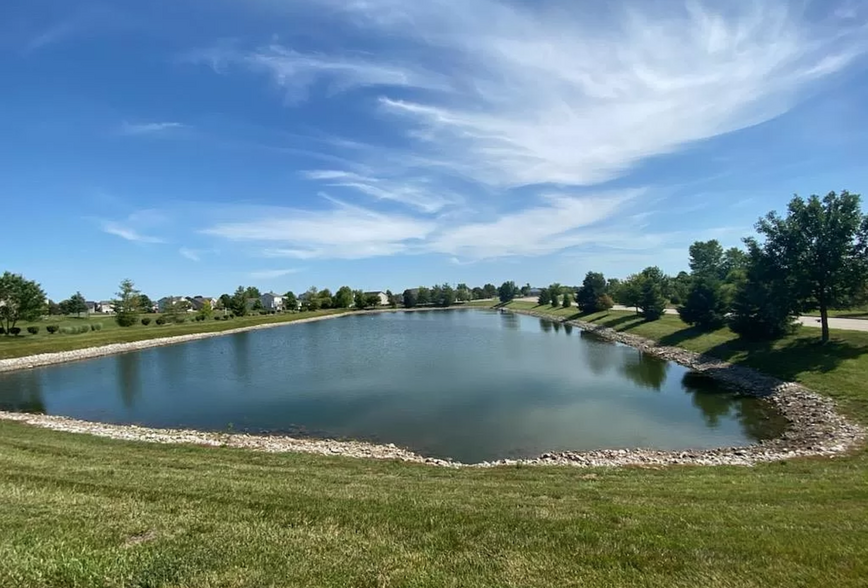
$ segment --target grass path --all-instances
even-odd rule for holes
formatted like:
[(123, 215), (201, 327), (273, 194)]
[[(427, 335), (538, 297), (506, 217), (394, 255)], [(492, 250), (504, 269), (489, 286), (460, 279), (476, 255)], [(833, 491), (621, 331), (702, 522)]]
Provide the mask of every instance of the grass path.
[[(868, 454), (864, 450), (838, 459), (803, 459), (744, 468), (737, 467), (586, 470), (566, 467), (515, 467), (486, 470), (453, 470), (392, 462), (123, 442), (45, 430), (0, 420), (0, 586), (234, 587), (247, 586), (651, 586), (718, 587), (865, 586), (868, 581)], [(833, 345), (818, 347), (806, 332), (768, 346), (741, 344), (725, 330), (705, 335), (688, 329), (675, 317), (645, 324), (627, 312), (582, 317), (616, 328), (786, 374), (836, 397), (846, 411), (868, 424), (867, 336), (838, 332)]]

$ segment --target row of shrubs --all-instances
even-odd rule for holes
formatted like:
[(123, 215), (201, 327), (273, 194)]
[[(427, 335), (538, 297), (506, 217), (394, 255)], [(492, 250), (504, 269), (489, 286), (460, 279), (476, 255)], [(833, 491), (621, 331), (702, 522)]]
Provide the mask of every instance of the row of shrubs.
[[(58, 332), (65, 334), (80, 334), (95, 331), (100, 331), (102, 328), (102, 323), (92, 323), (80, 325), (63, 327), (62, 328), (58, 325), (46, 325), (46, 331), (50, 334), (54, 334)], [(29, 326), (25, 329), (29, 334), (34, 335), (39, 334), (40, 326)], [(9, 329), (9, 335), (18, 336), (22, 331), (21, 327), (13, 327)], [(0, 335), (5, 335), (6, 331), (0, 326)]]

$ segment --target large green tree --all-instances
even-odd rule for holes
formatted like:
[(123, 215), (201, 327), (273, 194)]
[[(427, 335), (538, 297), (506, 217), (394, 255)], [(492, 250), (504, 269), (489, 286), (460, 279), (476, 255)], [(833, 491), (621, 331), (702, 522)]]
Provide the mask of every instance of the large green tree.
[(148, 296), (144, 294), (139, 294), (139, 302), (141, 311), (147, 313), (154, 313), (154, 304), (152, 300)]
[(87, 306), (85, 298), (78, 290), (76, 293), (71, 296), (68, 300), (62, 302), (62, 307), (65, 311), (66, 314), (75, 314), (80, 317), (82, 313), (87, 313)]
[(116, 298), (112, 302), (112, 306), (115, 313), (115, 320), (118, 325), (122, 327), (130, 327), (137, 323), (137, 315), (140, 310), (139, 291), (135, 289), (134, 281), (128, 279), (123, 279), (119, 286), (119, 290), (116, 294)]
[(541, 306), (544, 305), (548, 305), (551, 301), (551, 293), (548, 288), (542, 288), (539, 295), (537, 300), (537, 304)]
[(403, 304), (405, 308), (413, 308), (417, 306), (418, 302), (418, 292), (412, 289), (405, 289), (402, 296), (403, 300)]
[(698, 277), (722, 279), (724, 276), (724, 250), (718, 241), (713, 239), (705, 242), (699, 241), (693, 243), (689, 249), (689, 266), (694, 277)]
[(590, 313), (602, 310), (601, 305), (601, 299), (607, 292), (607, 283), (603, 274), (598, 272), (588, 272), (585, 277), (582, 285), (578, 290), (576, 297), (576, 302), (579, 309), (584, 313)]
[(428, 287), (420, 286), (417, 290), (416, 294), (417, 300), (417, 304), (421, 306), (431, 304), (432, 300), (431, 291)]
[(490, 283), (486, 283), (482, 288), (483, 292), (483, 297), (487, 299), (490, 298), (494, 298), (498, 295), (498, 291), (497, 287)]
[(511, 301), (519, 295), (520, 289), (516, 285), (514, 281), (507, 281), (502, 284), (498, 290), (498, 296), (501, 303), (506, 303)]
[(36, 320), (43, 314), (46, 307), (46, 296), (40, 285), (34, 281), (27, 280), (21, 275), (6, 271), (0, 278), (0, 324), (7, 336), (19, 320), (29, 321)]
[(298, 299), (296, 295), (291, 291), (287, 291), (284, 295), (284, 309), (288, 311), (298, 311)]
[(824, 197), (813, 195), (806, 200), (796, 196), (790, 201), (785, 218), (772, 212), (758, 222), (757, 231), (766, 239), (762, 247), (789, 276), (798, 304), (797, 311), (819, 310), (822, 329), (821, 335), (823, 343), (829, 340), (828, 310), (845, 304), (868, 282), (868, 216), (862, 213), (860, 196), (844, 191), (839, 194), (831, 192)]
[(228, 309), (236, 316), (245, 316), (248, 311), (247, 298), (248, 300), (247, 291), (244, 286), (239, 286), (231, 297), (231, 300)]
[(354, 299), (354, 292), (349, 286), (341, 286), (334, 295), (334, 307), (343, 309), (348, 308), (353, 305)]
[(682, 320), (687, 323), (705, 329), (714, 329), (723, 326), (731, 302), (726, 298), (724, 290), (719, 280), (711, 276), (702, 276), (694, 279), (684, 304), (678, 307), (678, 312)]
[(667, 298), (664, 295), (664, 288), (666, 281), (666, 276), (658, 267), (653, 266), (644, 269), (640, 274), (639, 281), (638, 307), (641, 315), (648, 320), (657, 320), (664, 314), (667, 302)]

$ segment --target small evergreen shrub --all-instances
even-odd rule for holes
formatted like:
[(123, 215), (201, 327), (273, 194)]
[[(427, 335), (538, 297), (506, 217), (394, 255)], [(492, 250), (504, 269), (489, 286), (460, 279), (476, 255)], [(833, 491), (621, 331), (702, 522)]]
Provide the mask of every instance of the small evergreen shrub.
[(21, 328), (19, 327), (13, 327), (9, 329), (10, 334), (14, 335), (12, 336), (17, 336), (20, 334), (21, 330)]
[(164, 325), (166, 322), (166, 320), (163, 316), (159, 317), (155, 321), (157, 325)]
[(129, 313), (123, 312), (125, 313), (118, 313), (115, 319), (118, 325), (122, 327), (131, 327), (137, 323), (137, 318), (135, 314)]
[(217, 321), (221, 320), (221, 317), (219, 316), (215, 316), (214, 315), (213, 320)]
[(143, 326), (147, 326), (150, 324), (151, 320), (149, 317), (146, 317), (141, 319), (141, 323)]
[(102, 323), (92, 323), (90, 326), (90, 330), (93, 331), (100, 331), (102, 328)]
[(31, 326), (27, 327), (28, 334), (29, 333), (35, 336), (39, 331), (41, 329), (37, 326)]
[(55, 334), (59, 330), (59, 326), (57, 325), (50, 325), (46, 326), (46, 331), (50, 334)]
[(0, 335), (4, 335), (5, 333), (5, 329), (2, 327), (0, 327)]

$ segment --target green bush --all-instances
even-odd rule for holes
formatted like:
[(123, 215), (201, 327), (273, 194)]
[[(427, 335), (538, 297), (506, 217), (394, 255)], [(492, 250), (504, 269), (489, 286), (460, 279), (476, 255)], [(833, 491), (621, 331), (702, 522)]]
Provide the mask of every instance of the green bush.
[(141, 324), (145, 326), (147, 326), (150, 324), (151, 320), (149, 317), (146, 317), (141, 319)]
[(39, 332), (40, 328), (37, 326), (28, 326), (27, 329), (28, 333), (35, 335)]
[(49, 325), (45, 327), (47, 328), (46, 329), (49, 334), (54, 334), (59, 330), (59, 326), (57, 325)]
[(213, 320), (217, 321), (221, 320), (221, 317), (219, 316), (215, 316), (214, 315)]
[(131, 327), (138, 322), (137, 318), (135, 314), (129, 313), (123, 312), (125, 313), (118, 313), (115, 318), (117, 324), (121, 327)]
[(163, 316), (159, 317), (155, 321), (157, 325), (164, 325), (166, 322), (166, 320)]
[(0, 327), (0, 335), (4, 335), (5, 333), (5, 329), (2, 327)]
[(102, 323), (92, 323), (90, 326), (90, 330), (93, 331), (100, 331), (102, 328)]
[(12, 336), (17, 336), (20, 334), (21, 330), (21, 328), (19, 327), (13, 327), (9, 329), (10, 334), (14, 335)]
[(70, 335), (79, 334), (90, 332), (90, 326), (86, 325), (78, 325), (74, 326), (70, 326), (61, 328), (60, 331), (61, 333)]

